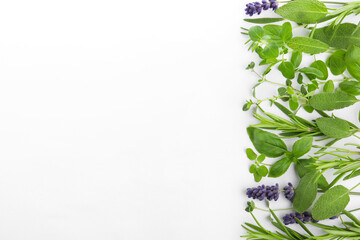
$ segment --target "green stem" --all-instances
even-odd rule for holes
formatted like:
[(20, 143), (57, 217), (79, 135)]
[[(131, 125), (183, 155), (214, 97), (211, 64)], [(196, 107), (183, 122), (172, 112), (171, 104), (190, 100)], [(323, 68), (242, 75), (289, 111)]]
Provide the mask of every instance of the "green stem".
[[(272, 209), (272, 211), (286, 211), (293, 210), (293, 208), (285, 208), (281, 209)], [(256, 207), (254, 208), (261, 211), (270, 212), (269, 210), (261, 208)]]
[(350, 192), (354, 189), (360, 185), (360, 183), (357, 184), (352, 188), (349, 190)]

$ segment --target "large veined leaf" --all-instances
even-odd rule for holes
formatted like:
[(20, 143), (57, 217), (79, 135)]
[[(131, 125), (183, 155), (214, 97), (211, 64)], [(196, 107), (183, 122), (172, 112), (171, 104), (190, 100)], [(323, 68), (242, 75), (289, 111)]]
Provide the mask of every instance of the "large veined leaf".
[(248, 127), (247, 130), (249, 137), (257, 151), (262, 154), (266, 155), (266, 156), (275, 158), (280, 156), (287, 152), (287, 147), (285, 143), (280, 139), (280, 137), (272, 133), (264, 131), (258, 128), (252, 127)]
[(316, 54), (324, 52), (328, 50), (329, 49), (329, 45), (319, 40), (313, 39), (306, 37), (295, 37), (285, 43), (294, 50), (301, 52), (312, 54)]
[(350, 131), (350, 127), (347, 121), (343, 120), (344, 119), (336, 118), (322, 117), (315, 120), (321, 132), (328, 137), (332, 138), (336, 138), (339, 139), (347, 137), (351, 135)]
[(348, 50), (345, 55), (345, 62), (347, 69), (351, 76), (360, 81), (360, 48), (352, 45), (352, 46), (349, 47)]
[(316, 94), (311, 97), (310, 100), (310, 105), (315, 109), (323, 111), (330, 111), (332, 110), (344, 108), (352, 105), (358, 101), (355, 97), (346, 93), (342, 91), (337, 91), (333, 93), (331, 93), (325, 92)]
[(275, 11), (276, 13), (286, 19), (293, 21), (297, 23), (303, 23), (307, 24), (311, 23), (315, 23), (326, 16), (328, 12), (325, 4), (317, 0), (294, 0), (284, 5)]
[(315, 30), (313, 37), (315, 39), (317, 39), (323, 42), (328, 44), (329, 46), (341, 49), (346, 49), (351, 45), (359, 46), (360, 48), (360, 31), (356, 30), (357, 26), (357, 25), (350, 23), (342, 23), (344, 24), (340, 24), (338, 28), (336, 28), (332, 26), (320, 28)]
[(350, 200), (349, 194), (349, 190), (345, 187), (341, 185), (339, 185), (330, 189), (321, 196), (320, 197), (316, 202), (313, 207), (312, 212), (313, 218), (316, 220), (324, 220), (337, 215), (341, 213), (345, 208), (349, 202)]
[(317, 180), (319, 176), (317, 173), (318, 172), (310, 171), (302, 177), (300, 181), (298, 186), (296, 187), (295, 192), (293, 203), (293, 206), (296, 211), (301, 213), (306, 211), (312, 204), (316, 197), (317, 193), (317, 186), (318, 188)]

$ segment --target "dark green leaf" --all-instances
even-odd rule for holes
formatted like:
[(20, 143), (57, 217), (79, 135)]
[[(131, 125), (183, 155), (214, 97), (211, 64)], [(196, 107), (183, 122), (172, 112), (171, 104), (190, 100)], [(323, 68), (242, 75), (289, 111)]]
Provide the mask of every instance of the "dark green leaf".
[(355, 79), (360, 80), (360, 48), (355, 46), (350, 46), (348, 49), (347, 53), (345, 55), (345, 62), (347, 69), (351, 76), (353, 76)]
[(325, 43), (322, 42), (318, 40), (313, 39), (306, 37), (295, 37), (293, 38), (287, 42), (287, 45), (294, 50), (301, 52), (312, 54), (316, 54), (324, 52), (328, 50), (329, 48), (329, 46)]
[(292, 63), (290, 62), (282, 62), (278, 67), (278, 69), (282, 74), (285, 78), (292, 79), (295, 77), (295, 69)]
[(295, 190), (295, 194), (293, 202), (293, 206), (295, 210), (296, 211), (302, 213), (306, 211), (312, 204), (316, 197), (317, 193), (317, 189), (318, 185), (316, 181), (319, 175), (315, 172), (309, 172), (303, 176)]
[(339, 139), (347, 137), (351, 135), (350, 128), (348, 122), (342, 119), (338, 118), (332, 118), (322, 117), (315, 120), (321, 132), (326, 136), (331, 138), (335, 138)]
[(333, 75), (339, 75), (343, 73), (346, 70), (345, 57), (346, 52), (343, 50), (337, 50), (331, 55), (329, 57), (326, 62), (326, 63)]
[(328, 44), (329, 46), (334, 47), (340, 49), (347, 49), (350, 45), (354, 45), (360, 47), (360, 31), (355, 31), (357, 25), (350, 23), (345, 23), (338, 25), (335, 27), (331, 25), (326, 27), (316, 29), (314, 33), (313, 38), (321, 41)]
[(324, 3), (316, 0), (294, 0), (284, 5), (275, 11), (276, 13), (286, 19), (293, 21), (297, 23), (306, 23), (304, 24), (314, 23), (323, 18), (327, 15), (327, 9)]
[(342, 91), (354, 96), (360, 95), (360, 82), (358, 81), (350, 81), (349, 80), (341, 82), (339, 86)]
[(266, 24), (276, 22), (282, 21), (285, 19), (281, 18), (248, 18), (244, 19), (244, 21), (252, 23), (261, 24)]
[(250, 28), (248, 34), (249, 32), (249, 36), (252, 41), (260, 41), (264, 35), (264, 31), (262, 27), (258, 26), (254, 26)]
[(337, 91), (333, 93), (322, 93), (316, 94), (310, 98), (310, 104), (314, 109), (323, 111), (326, 110), (331, 111), (331, 110), (344, 108), (352, 105), (358, 101), (355, 97), (344, 92), (340, 91)]
[(311, 137), (305, 137), (296, 141), (293, 146), (292, 150), (292, 154), (293, 154), (295, 158), (298, 158), (304, 155), (310, 151), (312, 147), (313, 138)]
[(276, 178), (284, 174), (288, 169), (292, 162), (292, 160), (286, 157), (276, 162), (270, 167), (270, 171), (268, 176), (271, 177)]
[(350, 200), (349, 194), (349, 190), (345, 187), (341, 185), (339, 185), (330, 189), (323, 194), (316, 202), (313, 207), (312, 211), (312, 215), (314, 219), (319, 220), (324, 220), (329, 218), (333, 216), (339, 215), (345, 208), (349, 202)]
[(294, 66), (295, 68), (299, 66), (301, 64), (302, 58), (302, 53), (297, 51), (293, 51), (293, 52), (291, 56), (291, 62)]

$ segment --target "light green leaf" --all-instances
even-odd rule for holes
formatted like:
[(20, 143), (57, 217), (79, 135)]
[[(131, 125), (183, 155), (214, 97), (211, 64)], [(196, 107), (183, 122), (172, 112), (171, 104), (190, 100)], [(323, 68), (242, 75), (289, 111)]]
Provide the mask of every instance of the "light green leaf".
[[(326, 65), (325, 62), (324, 62), (320, 60), (316, 60), (318, 61), (314, 61), (310, 66), (311, 67), (319, 70), (320, 72), (321, 70), (322, 76), (318, 74), (315, 74), (315, 75), (318, 79), (322, 80), (326, 80), (328, 77), (328, 70)], [(315, 78), (315, 77), (311, 76), (310, 79)]]
[(329, 218), (333, 216), (339, 215), (345, 208), (348, 204), (350, 200), (349, 194), (349, 190), (345, 187), (341, 185), (339, 185), (330, 189), (323, 194), (316, 202), (313, 207), (312, 211), (312, 215), (315, 220), (324, 220)]
[(282, 28), (280, 32), (281, 39), (285, 42), (291, 39), (292, 37), (292, 27), (290, 23), (289, 22), (285, 22), (282, 26)]
[[(299, 68), (299, 72), (305, 73), (310, 79), (312, 79), (316, 77), (318, 78), (320, 79), (324, 77), (323, 73), (319, 69), (312, 67), (305, 67), (300, 69)], [(311, 77), (311, 75), (314, 76), (315, 76), (315, 77)]]
[(333, 92), (335, 88), (334, 83), (332, 80), (328, 80), (324, 85), (323, 90), (325, 92), (333, 93), (331, 92)]
[(263, 56), (270, 59), (275, 59), (275, 61), (278, 61), (274, 58), (277, 58), (279, 55), (279, 50), (278, 46), (274, 43), (269, 43), (271, 44), (266, 45), (262, 52)]
[(313, 39), (306, 37), (295, 37), (293, 38), (287, 42), (287, 45), (294, 50), (301, 52), (312, 54), (316, 54), (324, 52), (328, 50), (329, 48), (329, 46), (327, 44), (315, 39)]
[(256, 172), (257, 166), (254, 164), (252, 164), (249, 169), (249, 172), (252, 173), (252, 174)]
[(312, 146), (313, 138), (311, 137), (305, 137), (296, 141), (293, 146), (292, 150), (292, 154), (293, 154), (295, 158), (298, 158), (304, 155), (311, 150)]
[(310, 99), (310, 104), (314, 109), (324, 111), (330, 111), (332, 110), (344, 108), (352, 105), (358, 101), (355, 97), (344, 92), (340, 91), (337, 91), (333, 93), (320, 93), (313, 95)]
[(263, 164), (262, 166), (260, 166), (257, 170), (258, 174), (259, 174), (263, 177), (267, 176), (268, 172), (267, 166), (266, 168)]
[(275, 11), (276, 13), (286, 19), (293, 21), (297, 23), (303, 23), (307, 24), (311, 23), (315, 23), (326, 16), (328, 12), (325, 4), (319, 1), (315, 0), (294, 0), (284, 5)]
[(303, 176), (295, 190), (295, 193), (293, 201), (293, 206), (295, 210), (296, 211), (302, 213), (306, 211), (312, 204), (316, 197), (317, 193), (317, 189), (318, 185), (316, 181), (319, 175), (315, 172), (309, 172)]
[(253, 160), (255, 160), (257, 157), (257, 155), (251, 148), (247, 148), (246, 151), (246, 156), (247, 154), (248, 159)]
[(290, 62), (285, 62), (287, 61), (280, 63), (278, 67), (278, 69), (282, 74), (285, 78), (292, 79), (295, 77), (295, 69), (292, 63)]
[(280, 137), (272, 133), (264, 131), (260, 129), (253, 127), (248, 127), (247, 130), (249, 137), (257, 151), (262, 154), (267, 155), (265, 156), (275, 158), (283, 155), (286, 151), (287, 153), (287, 147), (285, 143), (280, 139)]
[(339, 86), (342, 91), (354, 96), (360, 95), (360, 82), (358, 81), (353, 81), (347, 80), (342, 82), (341, 82)]
[(262, 27), (258, 26), (254, 26), (250, 28), (248, 32), (249, 34), (250, 39), (253, 41), (260, 41), (264, 35), (264, 31)]
[[(293, 51), (293, 52), (291, 56), (291, 63), (293, 64), (295, 68), (299, 66), (301, 64), (302, 58), (302, 53), (297, 51)], [(301, 76), (300, 74), (299, 76)]]
[(343, 119), (337, 118), (322, 117), (315, 120), (321, 132), (327, 137), (339, 139), (347, 137), (351, 135), (349, 123)]
[(247, 18), (245, 19), (244, 20), (244, 21), (257, 24), (266, 24), (276, 22), (282, 21), (285, 19), (281, 18)]
[(347, 53), (345, 55), (345, 62), (347, 69), (351, 76), (353, 76), (355, 79), (360, 80), (360, 48), (355, 46), (350, 46), (348, 49)]

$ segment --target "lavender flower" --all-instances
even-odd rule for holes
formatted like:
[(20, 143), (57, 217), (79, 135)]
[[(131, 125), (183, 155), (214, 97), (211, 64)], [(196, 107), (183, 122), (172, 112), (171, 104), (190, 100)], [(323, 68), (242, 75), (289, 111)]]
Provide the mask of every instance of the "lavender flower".
[(258, 14), (258, 15), (263, 11), (261, 10), (266, 10), (270, 9), (275, 10), (278, 8), (278, 4), (277, 4), (276, 0), (262, 0), (262, 2), (254, 2), (246, 4), (246, 8), (245, 9), (246, 15), (253, 16), (254, 14)]
[(279, 191), (279, 186), (280, 185), (276, 184), (272, 186), (267, 186), (263, 185), (256, 187), (252, 188), (248, 188), (246, 193), (249, 198), (257, 199), (261, 201), (265, 199), (266, 197), (269, 201), (273, 200), (277, 201), (279, 197), (280, 189)]
[(291, 183), (287, 183), (289, 184), (283, 188), (285, 196), (285, 198), (286, 198), (291, 201), (293, 201), (294, 195), (294, 188), (292, 184)]
[(313, 219), (311, 214), (309, 212), (299, 213), (295, 212), (295, 213), (286, 214), (283, 218), (283, 221), (285, 225), (287, 225), (297, 223), (295, 219), (295, 217), (299, 219), (300, 221), (304, 223), (309, 222), (319, 222), (314, 219)]

